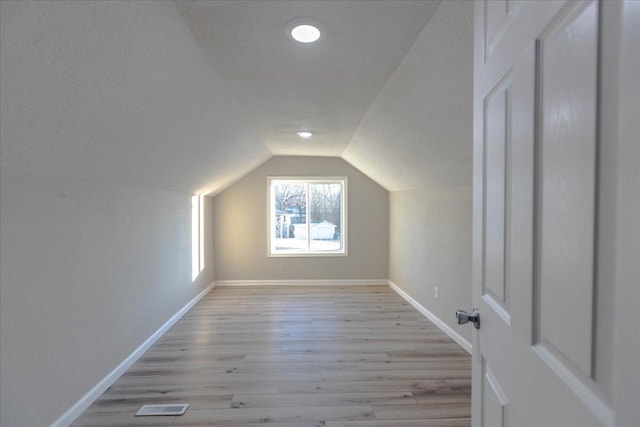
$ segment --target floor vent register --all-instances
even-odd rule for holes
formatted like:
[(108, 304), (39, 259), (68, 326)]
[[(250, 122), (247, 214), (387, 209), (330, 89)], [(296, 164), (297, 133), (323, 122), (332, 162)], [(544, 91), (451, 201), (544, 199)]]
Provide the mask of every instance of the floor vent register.
[(190, 404), (184, 403), (178, 403), (174, 404), (165, 404), (143, 405), (140, 409), (136, 414), (136, 416), (170, 416), (183, 415), (186, 411), (189, 405)]

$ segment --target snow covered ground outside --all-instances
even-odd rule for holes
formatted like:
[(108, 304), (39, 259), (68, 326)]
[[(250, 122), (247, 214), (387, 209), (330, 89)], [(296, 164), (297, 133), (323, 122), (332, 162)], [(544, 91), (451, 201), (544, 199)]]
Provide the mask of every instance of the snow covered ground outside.
[[(307, 250), (307, 239), (287, 239), (277, 238), (275, 244), (276, 250)], [(311, 240), (311, 250), (330, 251), (340, 249), (340, 239), (334, 240)]]

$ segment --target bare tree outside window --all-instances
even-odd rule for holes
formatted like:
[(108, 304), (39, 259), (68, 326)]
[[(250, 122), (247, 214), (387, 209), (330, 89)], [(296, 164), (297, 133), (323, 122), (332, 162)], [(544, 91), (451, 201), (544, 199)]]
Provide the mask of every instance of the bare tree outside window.
[(338, 232), (340, 231), (341, 213), (341, 184), (322, 183), (320, 184), (310, 184), (310, 211), (312, 223), (318, 223), (325, 221), (335, 224)]
[(304, 185), (288, 183), (280, 183), (275, 188), (275, 197), (276, 209), (282, 212), (286, 212), (288, 210), (292, 210), (302, 214), (306, 212), (306, 189)]

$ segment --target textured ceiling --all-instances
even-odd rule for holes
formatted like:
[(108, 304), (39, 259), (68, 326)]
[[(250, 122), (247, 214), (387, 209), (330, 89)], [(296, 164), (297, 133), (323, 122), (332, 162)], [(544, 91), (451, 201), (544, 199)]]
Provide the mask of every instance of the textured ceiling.
[[(342, 156), (390, 190), (406, 188), (411, 175), (425, 177), (418, 162), (433, 156), (455, 159), (460, 158), (459, 142), (446, 147), (446, 140), (466, 138), (467, 129), (445, 129), (452, 121), (440, 123), (442, 116), (460, 113), (461, 93), (469, 88), (442, 80), (470, 77), (472, 63), (466, 60), (469, 25), (465, 14), (461, 21), (445, 1), (385, 1), (94, 1), (0, 2), (0, 159), (3, 166), (76, 177), (186, 191), (215, 193), (273, 155), (303, 155)], [(290, 19), (307, 15), (321, 20), (327, 30), (318, 44), (299, 45), (285, 35), (285, 26)], [(306, 128), (317, 133), (309, 142), (301, 142), (293, 132)], [(418, 80), (416, 91), (401, 82), (406, 78)], [(461, 60), (456, 52), (447, 54), (442, 50), (457, 49), (466, 42)], [(427, 73), (427, 83), (422, 83), (422, 73)], [(434, 22), (434, 13), (445, 21)], [(429, 179), (443, 178), (436, 172)]]
[[(230, 86), (231, 92), (242, 105), (249, 119), (255, 122), (266, 145), (274, 155), (312, 155), (339, 156), (349, 141), (369, 106), (437, 7), (440, 2), (418, 1), (181, 1), (175, 3), (210, 62)], [(311, 44), (298, 43), (289, 38), (285, 30), (287, 23), (296, 17), (312, 17), (321, 21), (326, 28), (325, 34), (318, 42)], [(315, 133), (312, 139), (302, 144), (295, 131), (310, 130)]]

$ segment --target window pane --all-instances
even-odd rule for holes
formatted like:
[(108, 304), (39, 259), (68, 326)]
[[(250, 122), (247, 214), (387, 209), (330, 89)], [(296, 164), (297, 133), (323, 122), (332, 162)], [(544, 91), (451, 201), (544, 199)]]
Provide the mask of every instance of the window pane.
[(270, 255), (278, 255), (291, 256), (346, 254), (345, 235), (346, 224), (344, 218), (345, 212), (343, 204), (344, 200), (346, 181), (340, 178), (330, 179), (309, 179), (293, 177), (285, 179), (270, 179), (270, 192), (271, 213), (269, 226)]
[(310, 248), (313, 251), (335, 251), (341, 249), (341, 196), (342, 188), (341, 184), (335, 183), (315, 183), (309, 185), (309, 199), (310, 225), (311, 229), (310, 234), (311, 239)]
[(275, 250), (293, 250), (297, 252), (301, 250), (308, 250), (306, 223), (306, 185), (293, 183), (281, 182), (276, 182), (274, 185), (275, 196), (274, 194), (274, 213), (273, 224), (275, 235)]

